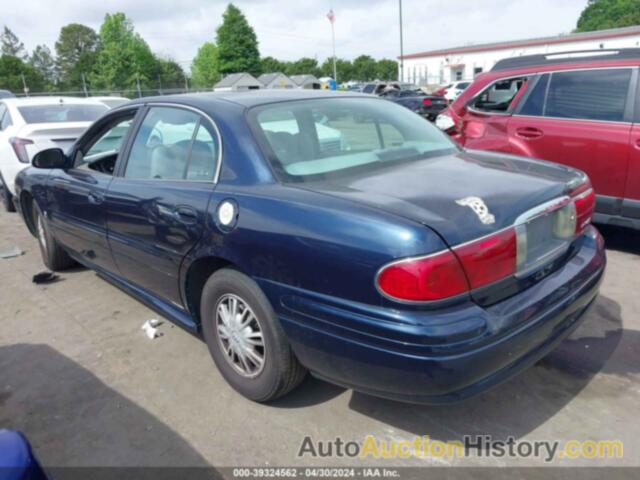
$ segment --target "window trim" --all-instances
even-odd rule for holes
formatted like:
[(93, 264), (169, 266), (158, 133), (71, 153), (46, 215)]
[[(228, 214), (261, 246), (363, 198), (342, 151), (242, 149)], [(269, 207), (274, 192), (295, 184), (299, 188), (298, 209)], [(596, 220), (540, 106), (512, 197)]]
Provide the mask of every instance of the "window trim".
[[(562, 73), (609, 70), (622, 70), (626, 69), (631, 70), (631, 76), (629, 82), (623, 120), (604, 120), (580, 118), (576, 118), (558, 117), (546, 115), (524, 115), (519, 113), (520, 108), (516, 108), (512, 115), (518, 117), (536, 119), (545, 119), (565, 121), (616, 124), (629, 124), (634, 123), (634, 116), (640, 123), (640, 98), (636, 97), (635, 102), (633, 96), (637, 90), (640, 95), (640, 85), (638, 73), (639, 68), (635, 66), (612, 66), (605, 67), (553, 70), (545, 70), (535, 73), (541, 78), (546, 74), (550, 75), (545, 94), (543, 112), (546, 112), (546, 106), (548, 93), (554, 73)], [(523, 106), (528, 96), (521, 99)]]
[[(200, 109), (189, 105), (179, 104), (168, 102), (148, 102), (138, 106), (139, 110), (138, 116), (131, 129), (129, 138), (127, 139), (125, 148), (121, 151), (122, 159), (118, 158), (118, 164), (114, 173), (114, 177), (118, 177), (124, 180), (146, 181), (153, 182), (177, 182), (218, 184), (222, 168), (223, 154), (222, 136), (216, 123), (209, 115)], [(187, 110), (195, 113), (199, 115), (198, 127), (203, 124), (203, 119), (210, 125), (215, 133), (216, 139), (218, 143), (218, 154), (216, 160), (217, 164), (213, 180), (175, 179), (128, 179), (124, 175), (134, 141), (138, 133), (142, 123), (146, 117), (150, 109), (155, 107), (164, 108), (173, 108)], [(194, 134), (198, 131), (195, 129)]]

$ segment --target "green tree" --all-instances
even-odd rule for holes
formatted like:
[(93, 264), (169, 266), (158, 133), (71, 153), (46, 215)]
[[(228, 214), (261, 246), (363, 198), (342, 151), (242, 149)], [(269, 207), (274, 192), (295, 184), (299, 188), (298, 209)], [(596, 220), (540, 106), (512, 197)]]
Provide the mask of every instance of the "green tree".
[(156, 88), (158, 69), (158, 64), (147, 43), (135, 32), (133, 24), (124, 13), (115, 13), (106, 15), (100, 30), (100, 49), (97, 54), (94, 71), (90, 77), (93, 88), (109, 90), (125, 90), (135, 94), (139, 80), (141, 89)]
[(94, 69), (96, 57), (96, 53), (100, 45), (98, 34), (91, 28), (81, 24), (75, 23), (71, 23), (61, 28), (58, 39), (55, 44), (56, 57), (56, 62), (62, 88), (72, 90), (79, 90), (83, 87), (82, 75), (87, 76)]
[(367, 55), (362, 55), (353, 60), (353, 75), (355, 80), (364, 81), (370, 81), (376, 79), (377, 69), (377, 64), (376, 60), (371, 57)]
[(262, 58), (260, 62), (261, 66), (261, 73), (270, 73), (281, 72), (286, 73), (290, 68), (290, 62), (282, 61), (269, 56)]
[(257, 38), (253, 29), (249, 24), (240, 9), (229, 3), (223, 15), (223, 22), (217, 31), (217, 39), (219, 66), (220, 73), (224, 75), (232, 73), (248, 72), (257, 76), (260, 72), (260, 57)]
[[(340, 59), (336, 59), (336, 68), (337, 76), (340, 82), (345, 82), (354, 79), (354, 74), (353, 67), (352, 63), (348, 60)], [(333, 61), (332, 57), (328, 57), (322, 64), (320, 68), (320, 76), (326, 76), (333, 77), (334, 74), (333, 69)]]
[(576, 31), (583, 32), (639, 25), (640, 25), (640, 0), (589, 0), (588, 4), (582, 12), (578, 20)]
[(387, 59), (382, 59), (377, 62), (376, 68), (376, 72), (375, 76), (380, 79), (385, 80), (396, 80), (398, 77), (398, 65), (396, 61)]
[(170, 59), (158, 58), (159, 82), (159, 86), (162, 90), (184, 88), (184, 83), (185, 73), (181, 66), (175, 61)]
[(320, 71), (317, 60), (313, 58), (303, 57), (291, 63), (287, 66), (285, 73), (288, 75), (294, 75), (309, 74), (317, 76), (320, 75)]
[(56, 83), (57, 78), (56, 71), (56, 64), (49, 48), (45, 45), (38, 45), (34, 49), (28, 63), (39, 72), (49, 86), (51, 86)]
[(199, 49), (191, 65), (192, 81), (194, 87), (199, 88), (205, 88), (209, 89), (222, 78), (219, 70), (218, 49), (214, 42), (205, 42)]
[(23, 75), (30, 92), (39, 92), (44, 90), (45, 86), (45, 81), (41, 74), (33, 67), (16, 56), (8, 55), (2, 55), (0, 58), (0, 89), (6, 89), (16, 93), (23, 93)]
[(21, 60), (26, 61), (28, 58), (24, 45), (12, 31), (5, 25), (3, 31), (0, 35), (0, 54), (17, 57)]

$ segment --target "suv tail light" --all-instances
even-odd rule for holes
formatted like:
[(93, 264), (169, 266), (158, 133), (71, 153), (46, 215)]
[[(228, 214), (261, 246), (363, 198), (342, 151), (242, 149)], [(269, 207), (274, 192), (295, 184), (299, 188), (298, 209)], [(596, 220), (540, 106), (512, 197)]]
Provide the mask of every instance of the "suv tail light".
[(432, 100), (427, 98), (424, 98), (422, 101), (423, 106), (428, 106), (432, 105)]
[(15, 137), (10, 137), (9, 141), (19, 161), (26, 164), (30, 163), (29, 155), (26, 150), (26, 145), (34, 144), (33, 140)]

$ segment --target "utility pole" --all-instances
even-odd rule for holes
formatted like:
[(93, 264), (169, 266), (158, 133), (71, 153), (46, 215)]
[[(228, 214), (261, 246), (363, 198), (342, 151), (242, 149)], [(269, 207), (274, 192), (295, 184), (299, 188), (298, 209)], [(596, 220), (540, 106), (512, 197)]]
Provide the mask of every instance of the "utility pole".
[(136, 82), (138, 94), (138, 97), (141, 98), (141, 89), (140, 84), (139, 75), (140, 74), (136, 73)]
[(189, 90), (188, 79), (185, 71), (183, 71), (184, 80), (185, 84), (185, 92), (186, 94)]
[(162, 95), (163, 95), (161, 79), (161, 75), (159, 73), (158, 77), (159, 87), (159, 94)]
[(333, 77), (337, 85), (337, 74), (336, 61), (335, 38), (335, 31), (334, 27), (335, 15), (332, 8), (327, 15), (331, 25), (332, 37), (333, 62)]
[(83, 90), (86, 98), (87, 96), (88, 98), (88, 91), (86, 83), (86, 81), (84, 73), (82, 73), (81, 76), (83, 86)]
[(404, 64), (403, 55), (404, 57), (403, 48), (403, 23), (402, 4), (402, 0), (399, 0), (399, 21), (400, 43), (400, 76), (399, 80), (400, 82), (404, 81)]

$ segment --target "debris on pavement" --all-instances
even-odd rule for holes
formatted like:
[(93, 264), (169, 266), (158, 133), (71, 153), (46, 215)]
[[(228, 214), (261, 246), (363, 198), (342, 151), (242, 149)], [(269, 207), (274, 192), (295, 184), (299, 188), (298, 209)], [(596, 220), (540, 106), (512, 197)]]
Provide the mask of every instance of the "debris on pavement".
[(162, 333), (158, 332), (158, 327), (163, 323), (156, 319), (150, 319), (145, 322), (141, 328), (145, 333), (149, 339), (153, 339), (162, 336)]
[(56, 274), (50, 271), (44, 271), (34, 275), (32, 278), (32, 282), (36, 284), (42, 284), (51, 283), (57, 281), (60, 277)]
[(0, 259), (7, 259), (17, 257), (23, 255), (25, 252), (16, 246), (13, 246), (9, 248), (1, 251), (0, 252)]

